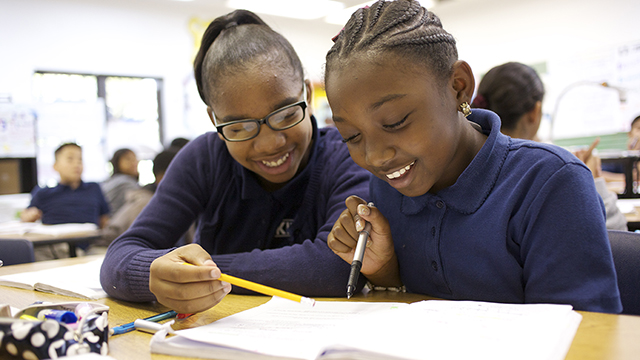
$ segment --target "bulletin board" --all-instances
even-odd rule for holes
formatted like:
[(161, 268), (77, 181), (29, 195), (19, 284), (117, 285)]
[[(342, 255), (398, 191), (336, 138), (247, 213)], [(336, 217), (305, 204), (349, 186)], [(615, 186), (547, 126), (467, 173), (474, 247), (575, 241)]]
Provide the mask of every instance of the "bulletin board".
[(36, 158), (36, 124), (37, 116), (35, 111), (30, 106), (7, 103), (0, 103), (0, 158)]

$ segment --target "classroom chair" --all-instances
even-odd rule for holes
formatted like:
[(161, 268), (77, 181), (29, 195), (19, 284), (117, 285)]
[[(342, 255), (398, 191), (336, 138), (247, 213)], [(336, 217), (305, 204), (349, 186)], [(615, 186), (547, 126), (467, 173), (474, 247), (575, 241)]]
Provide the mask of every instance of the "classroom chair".
[(640, 315), (640, 233), (616, 230), (608, 230), (615, 268), (617, 273), (618, 282), (623, 309), (622, 314)]
[(25, 239), (0, 239), (0, 260), (2, 260), (4, 266), (24, 263), (35, 262), (33, 243)]

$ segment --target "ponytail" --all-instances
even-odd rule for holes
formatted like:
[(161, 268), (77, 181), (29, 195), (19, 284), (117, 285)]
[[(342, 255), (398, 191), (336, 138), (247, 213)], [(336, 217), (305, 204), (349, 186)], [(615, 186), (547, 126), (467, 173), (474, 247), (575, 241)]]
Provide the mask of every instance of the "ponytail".
[(260, 55), (269, 54), (271, 59), (279, 60), (283, 59), (292, 70), (294, 74), (300, 76), (301, 82), (304, 76), (301, 61), (290, 43), (281, 35), (270, 28), (258, 15), (246, 10), (236, 10), (226, 15), (219, 17), (212, 21), (204, 33), (200, 48), (194, 61), (194, 74), (199, 94), (203, 101), (208, 105), (213, 91), (216, 87), (214, 83), (221, 76), (229, 73), (230, 69), (237, 69), (252, 62)]
[(194, 74), (199, 94), (202, 99), (205, 103), (207, 102), (205, 89), (203, 83), (203, 75), (202, 70), (206, 54), (213, 43), (218, 37), (222, 31), (233, 27), (245, 24), (254, 24), (267, 26), (262, 19), (252, 12), (245, 10), (237, 10), (225, 15), (217, 18), (210, 23), (203, 35), (200, 48), (194, 60)]

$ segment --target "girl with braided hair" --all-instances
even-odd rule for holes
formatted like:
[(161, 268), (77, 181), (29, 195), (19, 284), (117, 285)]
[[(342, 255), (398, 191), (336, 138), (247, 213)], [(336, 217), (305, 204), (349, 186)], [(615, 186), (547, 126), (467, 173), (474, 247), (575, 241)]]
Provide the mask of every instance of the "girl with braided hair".
[[(344, 198), (352, 194), (367, 195), (369, 174), (350, 159), (346, 146), (335, 128), (318, 129), (311, 107), (312, 89), (309, 80), (305, 80), (302, 65), (291, 44), (250, 11), (238, 10), (214, 20), (205, 31), (194, 65), (195, 77), (200, 95), (217, 132), (206, 133), (191, 141), (175, 156), (151, 200), (129, 229), (113, 242), (107, 252), (101, 271), (101, 285), (110, 296), (131, 301), (157, 301), (179, 312), (192, 313), (215, 306), (231, 289), (231, 285), (217, 280), (221, 272), (306, 296), (342, 296), (350, 267), (328, 248), (326, 238), (332, 226), (345, 207)], [(195, 244), (174, 248), (175, 243), (196, 221)], [(234, 293), (248, 293), (243, 288), (233, 288)], [(184, 262), (199, 266), (183, 266)]]
[(571, 304), (575, 309), (616, 313), (622, 310), (604, 218), (604, 208), (587, 167), (570, 153), (555, 146), (510, 138), (500, 133), (500, 119), (494, 112), (469, 109), (475, 85), (471, 68), (466, 62), (458, 60), (455, 39), (443, 29), (439, 18), (414, 0), (377, 1), (371, 7), (357, 10), (337, 37), (326, 58), (325, 86), (334, 121), (355, 162), (372, 173), (369, 198), (373, 205), (354, 195), (346, 199), (347, 208), (336, 222), (328, 239), (329, 246), (348, 263), (352, 260), (358, 232), (367, 220), (372, 226), (361, 272), (373, 285), (385, 287), (405, 287), (407, 291), (447, 299), (461, 299), (510, 303), (550, 303)]

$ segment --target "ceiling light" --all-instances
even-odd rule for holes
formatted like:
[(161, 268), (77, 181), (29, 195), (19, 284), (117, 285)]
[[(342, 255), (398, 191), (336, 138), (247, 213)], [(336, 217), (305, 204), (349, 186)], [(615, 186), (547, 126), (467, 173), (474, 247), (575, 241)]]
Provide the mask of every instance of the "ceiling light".
[[(325, 17), (324, 21), (331, 24), (342, 25), (346, 24), (353, 13), (360, 8), (371, 5), (377, 1), (368, 1), (336, 12), (329, 15)], [(434, 0), (419, 0), (422, 6), (428, 9), (434, 6)]]
[(227, 0), (226, 6), (235, 9), (246, 9), (257, 13), (273, 15), (306, 20), (320, 18), (332, 13), (338, 12), (344, 9), (344, 4), (338, 1), (324, 0), (317, 0), (311, 1), (303, 0), (272, 0), (268, 1), (262, 0)]

